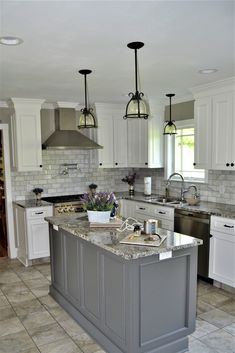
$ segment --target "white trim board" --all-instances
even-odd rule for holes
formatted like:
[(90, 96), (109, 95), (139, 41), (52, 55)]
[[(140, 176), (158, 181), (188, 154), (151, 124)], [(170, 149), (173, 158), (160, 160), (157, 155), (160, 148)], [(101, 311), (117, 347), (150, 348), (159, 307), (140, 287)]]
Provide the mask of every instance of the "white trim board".
[(0, 124), (0, 129), (2, 132), (3, 141), (4, 161), (4, 172), (5, 192), (5, 196), (6, 218), (7, 233), (8, 245), (8, 256), (11, 258), (16, 258), (17, 254), (17, 251), (15, 239), (14, 223), (13, 212), (12, 199), (11, 176), (10, 161), (9, 138), (9, 131), (8, 124)]

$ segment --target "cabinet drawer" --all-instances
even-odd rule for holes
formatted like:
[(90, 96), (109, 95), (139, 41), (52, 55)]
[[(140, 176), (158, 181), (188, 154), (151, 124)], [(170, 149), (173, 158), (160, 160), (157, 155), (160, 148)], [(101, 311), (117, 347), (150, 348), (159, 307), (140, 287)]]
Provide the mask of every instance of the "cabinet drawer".
[(42, 218), (50, 216), (54, 215), (53, 214), (52, 206), (48, 207), (32, 208), (26, 210), (26, 214), (28, 219)]
[(174, 217), (174, 208), (166, 207), (157, 206), (156, 208), (155, 206), (155, 212), (154, 212), (157, 218), (158, 217), (164, 219), (168, 219), (173, 221)]
[(233, 219), (226, 218), (214, 216), (212, 216), (211, 219), (211, 231), (214, 232), (212, 231), (220, 232), (234, 236), (235, 236), (235, 220)]
[(146, 203), (135, 203), (135, 211), (138, 213), (147, 214), (151, 213), (151, 207), (148, 207), (150, 206)]

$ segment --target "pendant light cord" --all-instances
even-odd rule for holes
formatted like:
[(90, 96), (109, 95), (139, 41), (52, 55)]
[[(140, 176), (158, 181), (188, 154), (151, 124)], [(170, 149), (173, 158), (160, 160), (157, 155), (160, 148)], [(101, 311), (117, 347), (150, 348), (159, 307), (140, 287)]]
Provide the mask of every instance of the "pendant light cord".
[(170, 123), (171, 121), (171, 97), (169, 97), (170, 99)]
[(87, 111), (87, 82), (86, 75), (87, 77), (86, 73), (84, 76), (85, 90), (85, 108)]
[(137, 69), (137, 49), (135, 49), (135, 78), (136, 92), (138, 91), (138, 84)]

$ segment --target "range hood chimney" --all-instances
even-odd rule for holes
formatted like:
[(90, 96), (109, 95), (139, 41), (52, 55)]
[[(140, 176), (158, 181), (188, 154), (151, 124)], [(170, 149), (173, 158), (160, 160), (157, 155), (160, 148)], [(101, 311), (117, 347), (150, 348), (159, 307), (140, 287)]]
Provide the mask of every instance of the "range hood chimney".
[(74, 122), (76, 121), (76, 113), (75, 109), (69, 108), (56, 108), (55, 111), (55, 130), (43, 144), (42, 147), (44, 149), (79, 149), (86, 150), (95, 149), (99, 149), (104, 148), (98, 144), (81, 133), (74, 129), (72, 130), (67, 130), (61, 129), (61, 120), (65, 121), (66, 120), (70, 120)]

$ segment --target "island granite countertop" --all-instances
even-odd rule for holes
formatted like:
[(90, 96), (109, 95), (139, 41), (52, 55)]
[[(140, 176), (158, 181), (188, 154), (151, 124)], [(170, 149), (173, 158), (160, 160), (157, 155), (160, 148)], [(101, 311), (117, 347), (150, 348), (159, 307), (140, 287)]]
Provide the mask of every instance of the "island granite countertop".
[(122, 244), (120, 242), (123, 238), (132, 233), (131, 231), (118, 232), (118, 230), (110, 228), (90, 228), (87, 216), (81, 216), (77, 215), (63, 216), (47, 217), (44, 219), (51, 224), (68, 232), (75, 236), (79, 237), (102, 248), (127, 260), (135, 259), (155, 255), (169, 251), (174, 251), (190, 247), (194, 247), (202, 244), (202, 241), (196, 238), (159, 228), (157, 233), (161, 236), (166, 236), (165, 240), (159, 247), (141, 246)]
[(175, 204), (158, 202), (153, 199), (157, 198), (160, 195), (156, 195), (146, 196), (140, 192), (136, 192), (135, 195), (131, 196), (126, 192), (120, 192), (115, 194), (119, 199), (133, 200), (134, 201), (145, 202), (149, 204), (154, 204), (163, 206), (168, 207), (172, 207), (174, 208), (202, 213), (229, 218), (235, 218), (235, 205), (211, 202), (202, 201), (197, 205), (191, 206), (186, 203), (180, 204)]

